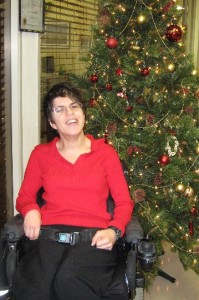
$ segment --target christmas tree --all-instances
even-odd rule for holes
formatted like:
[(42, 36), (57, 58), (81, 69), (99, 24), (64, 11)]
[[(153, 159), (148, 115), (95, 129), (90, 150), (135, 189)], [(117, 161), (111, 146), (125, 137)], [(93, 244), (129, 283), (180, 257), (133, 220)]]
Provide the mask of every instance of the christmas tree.
[(92, 133), (96, 137), (105, 137), (106, 141), (115, 147), (128, 169), (129, 185), (132, 198), (136, 200), (135, 211), (146, 233), (152, 236), (156, 245), (157, 254), (161, 255), (163, 250), (162, 243), (166, 239), (171, 245), (171, 250), (179, 252), (179, 257), (185, 269), (191, 268), (199, 274), (199, 205), (198, 201), (199, 187), (199, 107), (198, 103), (199, 95), (199, 79), (194, 68), (192, 56), (186, 54), (183, 42), (187, 29), (181, 25), (182, 9), (176, 1), (160, 0), (139, 0), (135, 1), (129, 0), (101, 0), (98, 21), (94, 27), (92, 44), (87, 62), (87, 72), (77, 78), (73, 77), (84, 92), (87, 103), (87, 132)]

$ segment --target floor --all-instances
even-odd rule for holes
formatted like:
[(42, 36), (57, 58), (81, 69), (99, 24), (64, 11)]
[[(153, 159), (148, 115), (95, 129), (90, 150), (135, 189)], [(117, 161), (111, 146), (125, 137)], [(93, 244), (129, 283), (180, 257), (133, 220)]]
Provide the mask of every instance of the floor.
[(176, 278), (175, 284), (159, 276), (155, 280), (149, 291), (145, 292), (144, 300), (199, 300), (199, 276), (195, 272), (191, 270), (185, 271), (182, 266), (178, 258), (177, 254), (169, 251), (169, 244), (165, 243), (165, 253), (161, 260), (161, 264), (160, 268), (171, 276)]

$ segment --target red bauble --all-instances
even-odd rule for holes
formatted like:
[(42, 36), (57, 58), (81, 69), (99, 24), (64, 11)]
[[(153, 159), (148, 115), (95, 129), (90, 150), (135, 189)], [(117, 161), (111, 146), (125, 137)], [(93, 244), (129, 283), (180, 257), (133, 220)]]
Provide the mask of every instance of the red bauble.
[(148, 125), (149, 125), (153, 124), (155, 116), (151, 114), (147, 115), (146, 121)]
[(127, 154), (130, 155), (133, 153), (136, 153), (137, 154), (141, 152), (141, 148), (136, 146), (129, 146), (127, 149)]
[(165, 154), (163, 156), (162, 154), (159, 158), (159, 161), (162, 166), (167, 166), (165, 165), (169, 164), (170, 160), (169, 156)]
[(176, 136), (176, 132), (173, 128), (172, 130), (171, 128), (170, 133), (172, 136)]
[(117, 47), (118, 43), (117, 39), (115, 37), (112, 37), (108, 38), (106, 42), (106, 46), (110, 49), (115, 49)]
[(176, 42), (180, 40), (182, 36), (182, 28), (181, 30), (180, 26), (176, 25), (171, 25), (166, 29), (165, 34), (167, 39), (172, 42)]
[(131, 146), (130, 145), (127, 149), (127, 154), (130, 155), (133, 153), (133, 147)]
[(97, 103), (97, 102), (95, 98), (93, 98), (89, 100), (89, 105), (92, 109)]
[(129, 105), (128, 106), (127, 105), (125, 109), (126, 111), (127, 112), (131, 112), (133, 109), (133, 107)]
[(123, 74), (123, 70), (121, 68), (117, 68), (116, 71), (115, 71), (117, 76), (122, 76)]
[(173, 5), (175, 5), (175, 2), (173, 1), (168, 2), (163, 8), (163, 11), (168, 12)]
[(192, 215), (196, 215), (198, 212), (198, 210), (196, 206), (193, 206), (190, 211), (190, 212)]
[(111, 83), (107, 83), (106, 85), (106, 89), (107, 91), (111, 91), (112, 89), (112, 84)]
[(190, 92), (188, 88), (182, 88), (181, 91), (183, 95), (186, 95), (190, 93), (188, 92)]
[(192, 236), (194, 235), (194, 226), (193, 221), (190, 221), (188, 225), (189, 229), (189, 233), (191, 237)]
[(140, 74), (144, 77), (148, 76), (150, 73), (150, 69), (147, 67), (143, 68), (140, 72)]
[(98, 82), (98, 78), (97, 74), (93, 74), (90, 76), (90, 80), (93, 84), (94, 83)]

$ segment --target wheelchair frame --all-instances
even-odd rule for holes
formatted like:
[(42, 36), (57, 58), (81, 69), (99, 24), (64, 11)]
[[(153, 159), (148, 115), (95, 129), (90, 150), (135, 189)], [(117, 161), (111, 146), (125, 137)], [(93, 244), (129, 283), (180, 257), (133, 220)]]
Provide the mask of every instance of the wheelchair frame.
[[(18, 214), (11, 221), (6, 223), (1, 233), (0, 243), (0, 253), (1, 257), (0, 266), (0, 300), (7, 300), (11, 299), (12, 291), (12, 277), (20, 259), (20, 244), (21, 240), (24, 235), (23, 226), (23, 217)], [(129, 292), (129, 299), (139, 300), (143, 300), (144, 296), (143, 292), (145, 283), (143, 269), (139, 255), (139, 249), (142, 244), (144, 240), (144, 235), (143, 230), (137, 218), (134, 216), (127, 226), (126, 230), (126, 234), (122, 242), (128, 249), (127, 257), (126, 262), (126, 272), (125, 277)], [(151, 269), (156, 259), (154, 255), (148, 259), (147, 264), (149, 264)], [(154, 244), (150, 241), (153, 252), (154, 254)]]

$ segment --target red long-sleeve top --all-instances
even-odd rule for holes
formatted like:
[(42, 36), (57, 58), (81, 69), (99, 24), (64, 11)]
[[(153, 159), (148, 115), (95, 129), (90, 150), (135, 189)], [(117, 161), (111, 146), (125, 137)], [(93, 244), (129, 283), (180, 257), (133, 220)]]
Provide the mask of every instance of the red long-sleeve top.
[[(91, 152), (80, 155), (80, 156), (74, 164), (70, 163), (60, 155), (56, 147), (58, 137), (46, 144), (41, 144), (35, 147), (30, 156), (16, 203), (16, 207), (19, 212), (24, 215), (31, 210), (36, 209), (40, 211), (43, 225), (60, 224), (77, 226), (106, 228), (109, 226), (114, 226), (121, 229), (124, 234), (125, 227), (131, 218), (133, 207), (133, 203), (130, 197), (128, 187), (126, 182), (118, 155), (112, 146), (105, 144), (104, 139), (95, 139), (90, 135), (86, 135), (91, 141)], [(114, 218), (107, 211), (107, 199), (110, 191), (115, 203)], [(47, 202), (41, 209), (36, 202), (36, 195), (41, 186), (44, 188), (43, 198)]]

